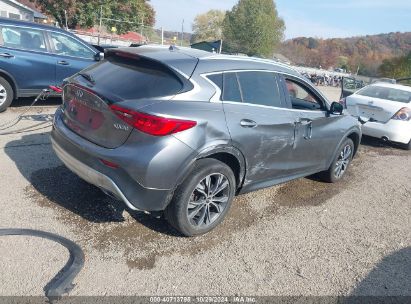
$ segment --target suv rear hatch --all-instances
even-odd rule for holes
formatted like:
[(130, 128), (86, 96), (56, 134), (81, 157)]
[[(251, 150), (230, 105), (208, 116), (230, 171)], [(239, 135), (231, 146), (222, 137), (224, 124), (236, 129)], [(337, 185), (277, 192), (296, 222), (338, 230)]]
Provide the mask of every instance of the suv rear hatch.
[[(111, 108), (114, 104), (122, 103), (127, 101), (127, 106), (136, 110), (159, 100), (169, 100), (176, 94), (192, 89), (191, 83), (181, 75), (165, 64), (153, 59), (119, 50), (108, 53), (105, 60), (71, 77), (63, 89), (63, 120), (66, 126), (82, 137), (100, 146), (107, 148), (116, 148), (125, 143), (134, 128), (118, 117)], [(193, 71), (196, 63), (193, 66)]]

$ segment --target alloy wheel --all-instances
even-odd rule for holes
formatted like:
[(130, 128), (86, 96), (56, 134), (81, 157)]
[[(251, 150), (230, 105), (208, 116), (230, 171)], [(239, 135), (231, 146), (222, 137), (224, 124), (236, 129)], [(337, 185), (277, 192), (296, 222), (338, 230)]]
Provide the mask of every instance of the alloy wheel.
[(215, 222), (225, 210), (229, 201), (230, 188), (230, 184), (226, 176), (219, 173), (217, 174), (212, 174), (205, 177), (196, 187), (190, 197), (187, 209), (187, 214), (190, 224), (199, 228), (205, 228)]
[(352, 148), (350, 145), (346, 145), (341, 151), (337, 160), (334, 171), (335, 175), (337, 178), (341, 178), (345, 173), (351, 160), (352, 156)]
[(7, 98), (7, 92), (4, 86), (0, 84), (0, 106), (4, 104), (6, 102)]

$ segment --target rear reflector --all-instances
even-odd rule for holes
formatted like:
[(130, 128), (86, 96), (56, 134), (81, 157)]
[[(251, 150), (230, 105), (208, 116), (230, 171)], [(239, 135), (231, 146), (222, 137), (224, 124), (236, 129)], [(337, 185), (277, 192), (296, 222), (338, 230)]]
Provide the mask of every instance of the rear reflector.
[(108, 167), (115, 169), (119, 168), (119, 165), (116, 164), (112, 162), (102, 159), (100, 159), (101, 162)]
[(147, 114), (123, 108), (114, 104), (110, 107), (115, 114), (129, 125), (137, 129), (142, 132), (155, 136), (165, 136), (173, 134), (187, 130), (193, 128), (198, 124), (194, 121), (183, 120), (161, 117)]
[(49, 88), (55, 92), (60, 93), (62, 93), (63, 89), (62, 91), (62, 88), (55, 86), (50, 85)]

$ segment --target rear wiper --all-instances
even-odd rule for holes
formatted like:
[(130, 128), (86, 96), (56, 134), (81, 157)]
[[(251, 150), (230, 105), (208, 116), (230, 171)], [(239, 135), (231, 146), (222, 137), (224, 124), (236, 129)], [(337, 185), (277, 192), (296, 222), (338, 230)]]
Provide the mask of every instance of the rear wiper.
[(79, 72), (78, 75), (82, 76), (84, 78), (94, 85), (95, 83), (95, 82), (94, 78), (90, 75), (84, 72)]

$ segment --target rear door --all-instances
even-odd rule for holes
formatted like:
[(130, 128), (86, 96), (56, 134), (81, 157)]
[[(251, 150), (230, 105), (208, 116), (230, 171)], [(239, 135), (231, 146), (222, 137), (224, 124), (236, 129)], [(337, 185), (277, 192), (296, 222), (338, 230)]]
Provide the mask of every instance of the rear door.
[(233, 145), (242, 151), (246, 159), (248, 169), (246, 179), (246, 183), (270, 181), (276, 178), (281, 178), (288, 175), (290, 155), (293, 146), (294, 134), (294, 121), (292, 115), (286, 106), (283, 94), (279, 87), (276, 74), (268, 71), (239, 71), (225, 73), (222, 98), (226, 119)]
[(410, 104), (411, 98), (411, 92), (406, 90), (397, 89), (382, 85), (370, 85), (353, 95), (348, 97), (346, 101), (347, 109), (351, 115), (357, 117), (362, 116), (368, 118), (370, 118), (375, 121), (384, 123), (388, 121), (402, 108)]
[(62, 84), (64, 79), (71, 76), (93, 64), (96, 63), (95, 56), (97, 52), (81, 41), (63, 33), (50, 31), (48, 34), (49, 35), (52, 49), (55, 56), (55, 65), (56, 73), (55, 85), (59, 86)]
[(0, 25), (1, 34), (0, 45), (0, 68), (12, 75), (16, 82), (19, 89), (19, 94), (26, 95), (36, 95), (40, 90), (45, 88), (54, 83), (55, 77), (55, 63), (54, 58), (47, 43), (44, 31), (27, 27)]

